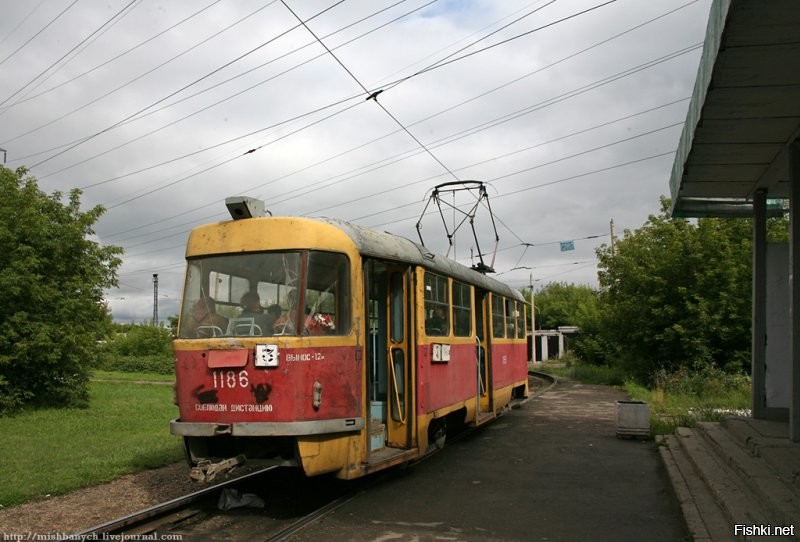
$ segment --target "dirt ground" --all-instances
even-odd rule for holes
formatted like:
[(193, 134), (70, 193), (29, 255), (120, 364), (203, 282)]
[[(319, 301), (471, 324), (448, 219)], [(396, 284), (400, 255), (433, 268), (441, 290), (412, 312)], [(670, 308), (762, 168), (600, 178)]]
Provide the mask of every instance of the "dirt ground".
[(0, 509), (0, 535), (13, 535), (46, 534), (72, 534), (160, 503), (201, 489), (206, 486), (190, 479), (188, 466), (183, 462), (161, 468), (124, 476), (112, 482), (78, 490), (68, 494), (46, 498), (14, 507)]

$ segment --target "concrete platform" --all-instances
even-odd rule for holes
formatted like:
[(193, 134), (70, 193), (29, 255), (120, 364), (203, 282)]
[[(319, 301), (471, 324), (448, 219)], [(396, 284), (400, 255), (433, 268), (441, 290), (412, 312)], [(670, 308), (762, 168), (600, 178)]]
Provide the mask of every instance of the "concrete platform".
[(691, 539), (662, 461), (652, 441), (618, 439), (615, 434), (615, 402), (626, 397), (610, 387), (584, 385), (563, 379), (558, 385), (460, 441), (447, 445), (443, 451), (402, 471), (289, 538), (296, 541), (342, 540), (391, 541), (463, 540), (468, 541), (562, 541), (588, 540), (673, 542)]
[(694, 428), (679, 428), (674, 435), (663, 437), (660, 452), (669, 473), (688, 525), (695, 541), (761, 540), (800, 540), (800, 444), (789, 441), (789, 424), (738, 417), (731, 417), (719, 423), (700, 423)]

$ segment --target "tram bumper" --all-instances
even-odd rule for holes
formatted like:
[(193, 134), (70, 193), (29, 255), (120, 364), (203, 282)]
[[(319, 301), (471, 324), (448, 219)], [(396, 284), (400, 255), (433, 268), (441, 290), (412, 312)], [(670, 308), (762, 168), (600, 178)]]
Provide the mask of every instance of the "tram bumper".
[(290, 422), (236, 422), (228, 424), (223, 424), (211, 422), (187, 422), (176, 418), (170, 422), (170, 434), (187, 437), (210, 437), (226, 435), (245, 437), (288, 436), (318, 435), (359, 431), (364, 428), (364, 418), (351, 418)]

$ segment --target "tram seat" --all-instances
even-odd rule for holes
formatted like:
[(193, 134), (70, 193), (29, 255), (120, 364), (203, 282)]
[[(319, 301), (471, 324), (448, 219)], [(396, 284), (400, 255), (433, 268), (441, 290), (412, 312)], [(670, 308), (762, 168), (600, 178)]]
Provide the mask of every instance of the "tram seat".
[(218, 337), (223, 335), (223, 330), (219, 326), (213, 325), (202, 325), (198, 326), (195, 333), (197, 338), (203, 338)]
[(229, 320), (228, 326), (226, 334), (230, 336), (251, 336), (262, 335), (262, 331), (259, 325), (255, 324), (254, 317), (241, 317), (237, 318), (233, 318)]

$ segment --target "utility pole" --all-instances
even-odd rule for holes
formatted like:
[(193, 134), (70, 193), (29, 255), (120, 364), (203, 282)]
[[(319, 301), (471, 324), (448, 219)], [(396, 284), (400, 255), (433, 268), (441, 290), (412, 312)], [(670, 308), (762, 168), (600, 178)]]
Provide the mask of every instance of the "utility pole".
[(535, 342), (536, 340), (535, 329), (535, 317), (536, 319), (535, 308), (534, 295), (532, 271), (529, 276), (530, 289), (531, 299), (531, 337), (530, 362), (536, 362), (536, 358), (535, 354), (536, 350)]
[(158, 274), (154, 272), (153, 277), (154, 290), (153, 297), (153, 325), (158, 326)]
[(3, 156), (3, 164), (7, 163), (6, 162), (6, 156), (7, 152), (6, 149), (4, 149), (0, 148), (0, 152), (2, 152)]
[(611, 252), (612, 258), (615, 254), (616, 246), (615, 248), (616, 241), (616, 237), (615, 230), (614, 221), (615, 220), (611, 219), (610, 224), (610, 230), (611, 248)]

